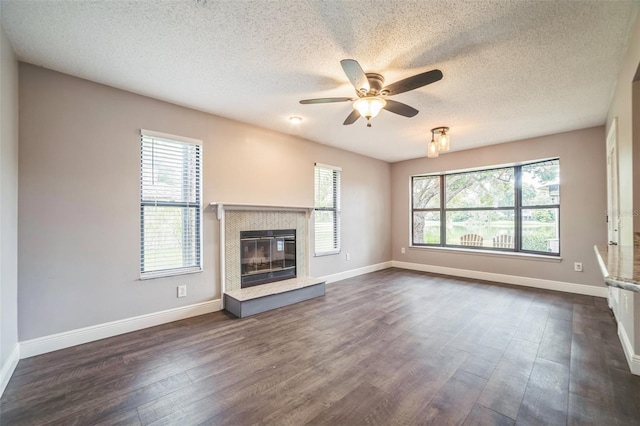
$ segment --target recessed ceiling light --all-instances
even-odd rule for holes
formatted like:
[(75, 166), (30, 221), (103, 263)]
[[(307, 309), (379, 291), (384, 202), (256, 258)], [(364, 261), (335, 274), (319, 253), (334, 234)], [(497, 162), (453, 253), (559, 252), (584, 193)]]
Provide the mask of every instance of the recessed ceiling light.
[(299, 125), (302, 121), (302, 117), (298, 116), (290, 116), (289, 118), (289, 122), (294, 125)]

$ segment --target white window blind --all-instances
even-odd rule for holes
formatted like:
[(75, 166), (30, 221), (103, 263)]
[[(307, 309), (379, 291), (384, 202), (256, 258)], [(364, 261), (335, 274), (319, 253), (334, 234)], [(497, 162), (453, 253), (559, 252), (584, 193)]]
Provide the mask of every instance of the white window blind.
[(316, 163), (314, 174), (314, 200), (314, 218), (315, 252), (316, 256), (340, 253), (340, 216), (341, 212), (340, 203), (341, 196), (340, 192), (341, 168)]
[(198, 141), (142, 130), (141, 135), (141, 180), (140, 205), (141, 259), (140, 268), (141, 278), (148, 278), (200, 271), (201, 265), (201, 145)]

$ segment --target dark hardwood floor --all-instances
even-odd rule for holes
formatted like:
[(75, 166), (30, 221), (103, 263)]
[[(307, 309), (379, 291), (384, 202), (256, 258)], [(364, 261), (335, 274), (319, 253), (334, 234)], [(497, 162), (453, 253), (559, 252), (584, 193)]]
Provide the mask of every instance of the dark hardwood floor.
[(383, 424), (488, 425), (562, 425), (567, 424), (640, 425), (640, 378), (630, 374), (617, 334), (615, 323), (604, 299), (394, 269), (390, 269), (327, 285), (327, 296), (240, 320), (218, 312), (21, 360), (1, 400), (0, 425), (116, 425), (268, 424), (287, 425), (322, 424), (339, 425)]

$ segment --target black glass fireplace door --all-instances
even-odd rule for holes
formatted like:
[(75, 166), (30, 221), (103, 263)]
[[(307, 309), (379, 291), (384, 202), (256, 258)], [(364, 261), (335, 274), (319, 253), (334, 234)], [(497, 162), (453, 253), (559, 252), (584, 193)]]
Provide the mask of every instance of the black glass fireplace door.
[(241, 287), (243, 288), (296, 277), (296, 247), (295, 230), (270, 230), (266, 231), (241, 231)]

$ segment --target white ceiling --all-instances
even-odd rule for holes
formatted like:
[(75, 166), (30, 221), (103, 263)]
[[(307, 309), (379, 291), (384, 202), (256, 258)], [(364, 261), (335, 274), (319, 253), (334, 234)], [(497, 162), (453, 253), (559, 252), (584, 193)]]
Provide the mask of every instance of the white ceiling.
[[(425, 156), (431, 127), (450, 126), (453, 151), (604, 124), (637, 4), (630, 1), (410, 1), (207, 1), (202, 5), (195, 0), (81, 1), (74, 0), (14, 1), (0, 0), (2, 25), (19, 59), (64, 73), (204, 111), (302, 137), (391, 162)], [(349, 103), (299, 105), (299, 99), (353, 96), (354, 92), (338, 61), (345, 58), (357, 59), (366, 72), (381, 72), (389, 83), (436, 68), (444, 72), (442, 81), (392, 98), (410, 105), (421, 112), (412, 119), (382, 111), (369, 129), (362, 118), (349, 127), (341, 124), (352, 109)], [(292, 114), (305, 118), (297, 128), (287, 122)]]

